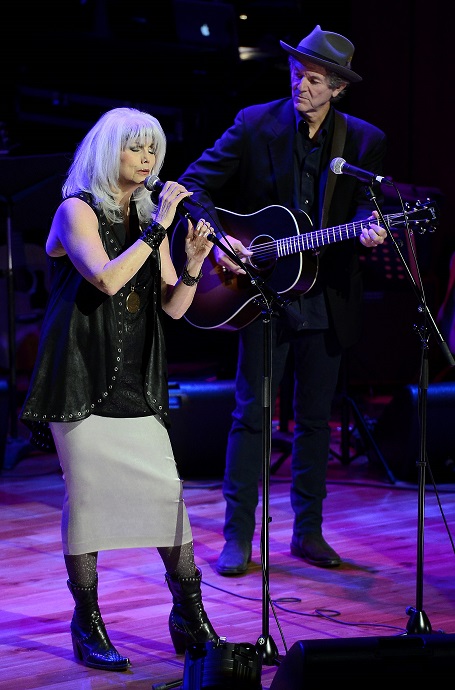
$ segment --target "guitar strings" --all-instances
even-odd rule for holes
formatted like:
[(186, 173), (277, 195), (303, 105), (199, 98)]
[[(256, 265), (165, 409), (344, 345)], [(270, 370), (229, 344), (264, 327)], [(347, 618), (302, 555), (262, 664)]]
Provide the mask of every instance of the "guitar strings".
[[(352, 238), (358, 236), (361, 232), (365, 224), (370, 222), (365, 219), (332, 228), (326, 228), (268, 242), (263, 243), (258, 245), (250, 244), (248, 249), (253, 252), (253, 257), (265, 260), (291, 253), (295, 253), (304, 250), (313, 249), (334, 242)], [(401, 213), (387, 215), (388, 222), (399, 219), (401, 224), (405, 224), (406, 220)], [(407, 216), (411, 216), (413, 212), (409, 211)]]

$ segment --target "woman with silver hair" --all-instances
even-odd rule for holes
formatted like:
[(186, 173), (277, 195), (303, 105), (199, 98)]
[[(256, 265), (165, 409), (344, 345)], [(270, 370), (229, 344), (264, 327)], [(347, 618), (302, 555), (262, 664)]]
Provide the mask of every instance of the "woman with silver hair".
[(107, 111), (95, 124), (78, 147), (62, 189), (63, 198), (54, 215), (45, 247), (52, 266), (52, 283), (33, 373), (21, 415), (39, 445), (51, 431), (63, 473), (65, 492), (62, 515), (62, 541), (69, 589), (76, 603), (71, 625), (74, 654), (88, 667), (116, 671), (126, 670), (131, 663), (114, 648), (106, 631), (98, 604), (97, 552), (110, 549), (156, 547), (166, 569), (165, 577), (173, 599), (168, 628), (177, 653), (183, 653), (188, 645), (218, 639), (203, 606), (201, 592), (201, 570), (195, 566), (192, 533), (168, 433), (169, 418), (167, 368), (162, 312), (180, 319), (193, 301), (203, 262), (213, 245), (207, 238), (212, 228), (203, 218), (195, 225), (189, 220), (185, 240), (186, 264), (179, 278), (171, 258), (167, 231), (174, 219), (179, 202), (191, 195), (184, 186), (170, 180), (163, 184), (156, 203), (144, 184), (148, 176), (158, 174), (165, 158), (166, 138), (158, 120), (149, 114), (127, 107)]

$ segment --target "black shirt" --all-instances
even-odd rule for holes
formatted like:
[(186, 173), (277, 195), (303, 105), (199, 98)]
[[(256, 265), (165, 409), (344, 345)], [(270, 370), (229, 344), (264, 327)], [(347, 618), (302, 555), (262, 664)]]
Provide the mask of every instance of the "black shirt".
[[(294, 151), (294, 202), (296, 207), (304, 211), (308, 216), (314, 229), (319, 229), (322, 201), (319, 197), (319, 181), (325, 158), (329, 131), (333, 131), (333, 114), (331, 110), (316, 138), (310, 140), (308, 123), (297, 115)], [(322, 286), (317, 278), (314, 286), (299, 299), (304, 329), (327, 329), (329, 324), (326, 304)], [(306, 260), (312, 260), (308, 256)]]

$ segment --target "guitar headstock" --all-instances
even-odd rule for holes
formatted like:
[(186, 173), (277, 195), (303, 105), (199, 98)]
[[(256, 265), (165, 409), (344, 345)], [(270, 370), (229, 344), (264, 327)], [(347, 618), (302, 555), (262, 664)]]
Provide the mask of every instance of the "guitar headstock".
[(411, 228), (420, 234), (427, 232), (434, 232), (438, 224), (439, 218), (439, 210), (435, 202), (428, 199), (423, 202), (417, 201), (413, 207), (407, 201), (405, 204), (405, 213), (394, 216), (390, 227), (406, 227)]

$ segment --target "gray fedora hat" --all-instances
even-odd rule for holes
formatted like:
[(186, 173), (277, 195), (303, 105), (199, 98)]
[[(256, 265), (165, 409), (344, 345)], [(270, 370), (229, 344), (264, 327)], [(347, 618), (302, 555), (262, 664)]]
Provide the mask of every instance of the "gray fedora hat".
[(308, 58), (308, 60), (338, 74), (349, 82), (359, 82), (363, 79), (351, 69), (351, 62), (355, 49), (353, 44), (343, 36), (336, 33), (323, 31), (318, 24), (309, 35), (302, 39), (296, 49), (280, 40), (281, 47), (299, 61), (303, 58)]

